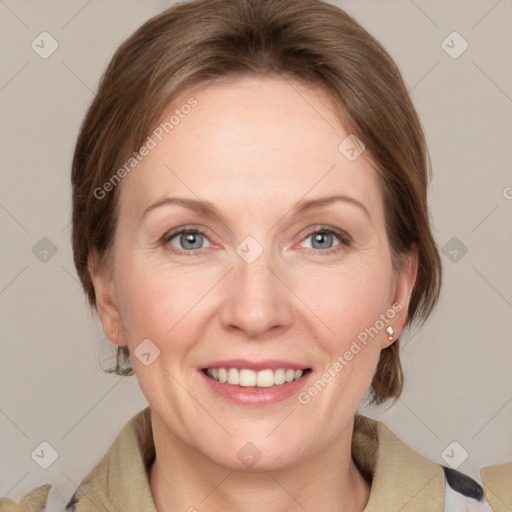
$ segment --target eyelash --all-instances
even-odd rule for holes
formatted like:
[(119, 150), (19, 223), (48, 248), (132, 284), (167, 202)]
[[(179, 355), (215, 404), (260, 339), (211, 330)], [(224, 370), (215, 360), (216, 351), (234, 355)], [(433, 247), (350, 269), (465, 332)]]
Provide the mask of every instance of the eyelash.
[[(326, 250), (311, 248), (311, 250), (325, 256), (335, 253), (343, 249), (343, 247), (349, 247), (352, 242), (352, 238), (346, 232), (335, 230), (327, 226), (322, 225), (307, 233), (306, 233), (301, 240), (305, 240), (312, 235), (319, 233), (326, 233), (331, 234), (338, 238), (340, 242), (340, 244)], [(208, 248), (189, 251), (179, 250), (169, 244), (170, 241), (175, 237), (184, 233), (193, 234), (200, 234), (208, 238), (205, 232), (198, 228), (185, 226), (185, 227), (166, 233), (161, 240), (162, 244), (168, 248), (172, 252), (179, 255), (194, 256), (201, 256)]]

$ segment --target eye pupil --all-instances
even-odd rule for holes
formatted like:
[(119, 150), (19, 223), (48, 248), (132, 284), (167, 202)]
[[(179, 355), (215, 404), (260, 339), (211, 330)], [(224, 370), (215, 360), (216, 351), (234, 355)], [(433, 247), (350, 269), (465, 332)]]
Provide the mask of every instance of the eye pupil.
[[(332, 235), (324, 232), (317, 232), (314, 237), (314, 241), (313, 245), (314, 247), (314, 243), (318, 242), (321, 243), (326, 241), (326, 237), (332, 237)], [(325, 245), (321, 245), (320, 248), (325, 248)]]
[[(196, 249), (201, 247), (201, 242), (200, 235), (198, 238), (199, 233), (194, 233), (189, 232), (189, 233), (182, 234), (181, 239), (182, 244), (184, 248), (192, 249)], [(192, 247), (187, 247), (186, 244), (188, 243), (192, 244)]]

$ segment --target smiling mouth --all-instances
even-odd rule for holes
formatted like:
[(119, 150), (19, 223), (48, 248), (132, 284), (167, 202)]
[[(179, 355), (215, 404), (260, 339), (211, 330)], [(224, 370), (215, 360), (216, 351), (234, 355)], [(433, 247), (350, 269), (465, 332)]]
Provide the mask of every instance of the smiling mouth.
[(208, 377), (221, 383), (234, 386), (249, 387), (258, 387), (263, 388), (283, 385), (303, 378), (308, 373), (312, 371), (309, 367), (303, 370), (298, 370), (283, 368), (279, 368), (275, 370), (267, 369), (256, 371), (249, 369), (227, 368), (204, 368), (202, 370)]

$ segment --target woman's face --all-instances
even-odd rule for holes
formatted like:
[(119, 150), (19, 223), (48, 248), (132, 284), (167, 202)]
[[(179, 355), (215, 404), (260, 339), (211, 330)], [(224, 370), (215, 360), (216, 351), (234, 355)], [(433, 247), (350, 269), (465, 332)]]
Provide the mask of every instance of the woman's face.
[(405, 258), (402, 273), (394, 273), (386, 234), (383, 202), (376, 174), (366, 158), (338, 120), (328, 96), (320, 90), (275, 78), (245, 77), (210, 84), (183, 95), (163, 117), (164, 122), (176, 113), (173, 126), (150, 135), (155, 144), (121, 183), (120, 206), (111, 273), (97, 271), (90, 259), (101, 321), (106, 334), (115, 344), (128, 345), (137, 379), (157, 421), (171, 438), (182, 442), (210, 460), (230, 468), (254, 467), (268, 469), (282, 467), (327, 449), (337, 438), (351, 433), (354, 414), (371, 383), (381, 350), (390, 344), (385, 327), (392, 324), (397, 338), (405, 320), (408, 301), (415, 277), (415, 257)]

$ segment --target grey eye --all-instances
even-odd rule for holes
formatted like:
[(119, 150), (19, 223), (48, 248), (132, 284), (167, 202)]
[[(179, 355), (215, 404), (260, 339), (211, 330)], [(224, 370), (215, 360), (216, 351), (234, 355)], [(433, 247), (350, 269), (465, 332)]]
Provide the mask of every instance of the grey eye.
[(321, 229), (323, 230), (318, 230), (311, 233), (304, 238), (304, 240), (311, 239), (311, 248), (318, 250), (326, 249), (330, 249), (337, 245), (341, 243), (335, 244), (334, 241), (336, 239), (340, 240), (340, 238), (337, 234), (332, 231), (325, 229)]
[[(194, 230), (183, 230), (183, 231), (176, 233), (170, 237), (169, 237), (168, 241), (172, 246), (182, 250), (194, 250), (203, 249), (202, 245), (207, 239), (204, 234), (198, 231)], [(178, 245), (172, 241), (176, 239)]]

